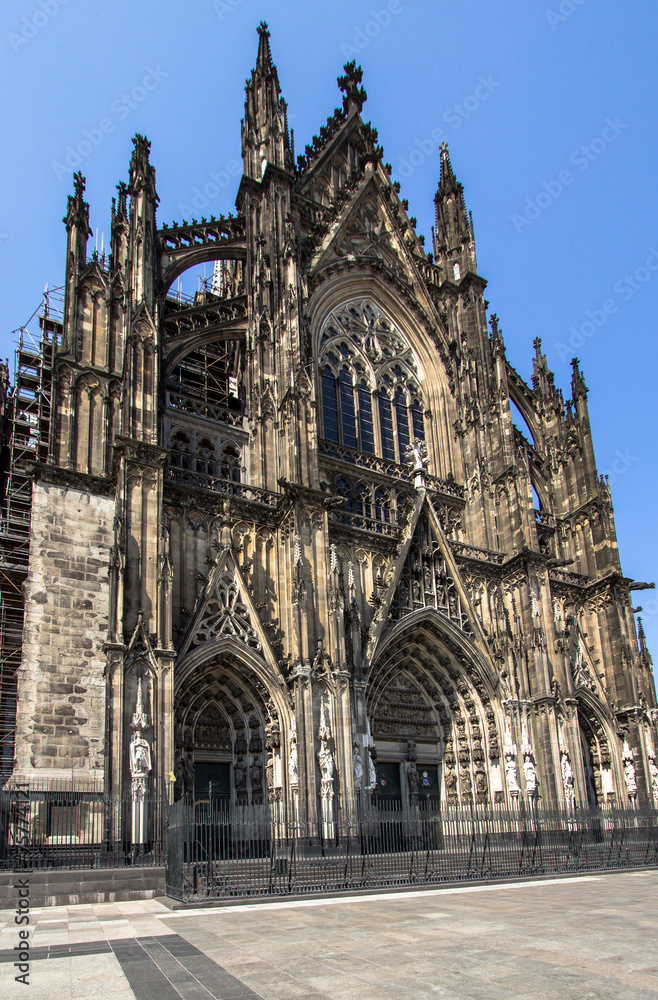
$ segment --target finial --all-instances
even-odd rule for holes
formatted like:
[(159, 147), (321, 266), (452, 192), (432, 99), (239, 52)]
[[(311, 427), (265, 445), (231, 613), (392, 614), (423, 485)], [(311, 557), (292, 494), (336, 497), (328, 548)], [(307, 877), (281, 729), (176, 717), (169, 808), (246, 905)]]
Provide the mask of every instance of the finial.
[(588, 390), (582, 373), (579, 366), (580, 364), (578, 357), (572, 359), (571, 363), (573, 372), (572, 379), (572, 393), (574, 402), (578, 396), (583, 396), (587, 395)]
[(151, 146), (150, 141), (143, 135), (136, 133), (132, 140), (134, 147), (131, 166), (136, 166), (145, 169), (149, 164), (149, 157)]
[(86, 184), (86, 180), (80, 171), (73, 173), (73, 175), (75, 196), (81, 200), (85, 190)]
[(337, 77), (337, 82), (340, 90), (344, 92), (343, 103), (344, 111), (348, 110), (350, 102), (354, 102), (357, 106), (359, 113), (362, 109), (363, 105), (367, 99), (367, 95), (365, 89), (361, 86), (363, 75), (363, 71), (361, 66), (357, 66), (355, 60), (353, 60), (344, 64), (345, 75)]

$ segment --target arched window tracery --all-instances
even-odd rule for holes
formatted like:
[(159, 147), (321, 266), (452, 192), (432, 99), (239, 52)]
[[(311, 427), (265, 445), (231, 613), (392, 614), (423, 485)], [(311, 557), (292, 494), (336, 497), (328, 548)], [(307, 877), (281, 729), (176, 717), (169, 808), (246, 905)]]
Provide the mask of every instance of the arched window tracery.
[(421, 375), (417, 358), (405, 337), (371, 300), (354, 300), (332, 312), (325, 322), (321, 337), (320, 369), (323, 435), (326, 441), (402, 464), (406, 462), (406, 450), (412, 439), (425, 437), (423, 400), (419, 385)]
[(222, 479), (241, 483), (243, 461), (242, 450), (239, 444), (231, 440), (227, 441), (193, 429), (173, 427), (169, 435), (169, 446), (171, 454), (171, 465), (173, 469), (181, 470), (174, 475), (175, 480), (184, 480), (195, 486), (213, 490), (218, 480)]

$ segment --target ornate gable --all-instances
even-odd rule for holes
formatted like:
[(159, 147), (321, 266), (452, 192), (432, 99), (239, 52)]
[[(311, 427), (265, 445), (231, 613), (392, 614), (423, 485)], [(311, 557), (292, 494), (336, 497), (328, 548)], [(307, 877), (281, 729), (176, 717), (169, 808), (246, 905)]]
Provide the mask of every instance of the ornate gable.
[(275, 663), (275, 658), (272, 652), (240, 569), (230, 546), (224, 546), (220, 551), (201, 594), (179, 651), (180, 659), (195, 648), (222, 638), (231, 638)]

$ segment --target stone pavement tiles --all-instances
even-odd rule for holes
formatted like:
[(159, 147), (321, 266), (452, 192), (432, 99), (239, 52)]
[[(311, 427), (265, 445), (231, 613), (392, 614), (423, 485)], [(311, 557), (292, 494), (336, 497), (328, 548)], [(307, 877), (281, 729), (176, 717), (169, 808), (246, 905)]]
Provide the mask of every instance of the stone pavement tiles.
[(18, 940), (13, 911), (0, 911), (0, 998), (40, 1000), (256, 1000), (426, 1000), (438, 998), (461, 1000), (658, 1000), (657, 890), (658, 870), (597, 876), (299, 901), (283, 901), (173, 912), (157, 900), (47, 908), (32, 911), (29, 990), (14, 981), (13, 948)]

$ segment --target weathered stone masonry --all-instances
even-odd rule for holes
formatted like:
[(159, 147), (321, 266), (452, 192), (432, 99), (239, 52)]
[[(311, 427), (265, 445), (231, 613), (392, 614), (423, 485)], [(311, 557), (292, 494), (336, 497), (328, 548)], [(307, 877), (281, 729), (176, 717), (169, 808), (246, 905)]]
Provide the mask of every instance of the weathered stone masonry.
[(104, 767), (105, 683), (103, 676), (105, 661), (103, 646), (107, 636), (109, 586), (107, 570), (115, 502), (109, 498), (38, 482), (33, 489), (29, 576), (25, 588), (26, 610), (17, 725), (16, 774), (20, 777), (37, 774), (70, 778), (72, 773), (103, 777)]

